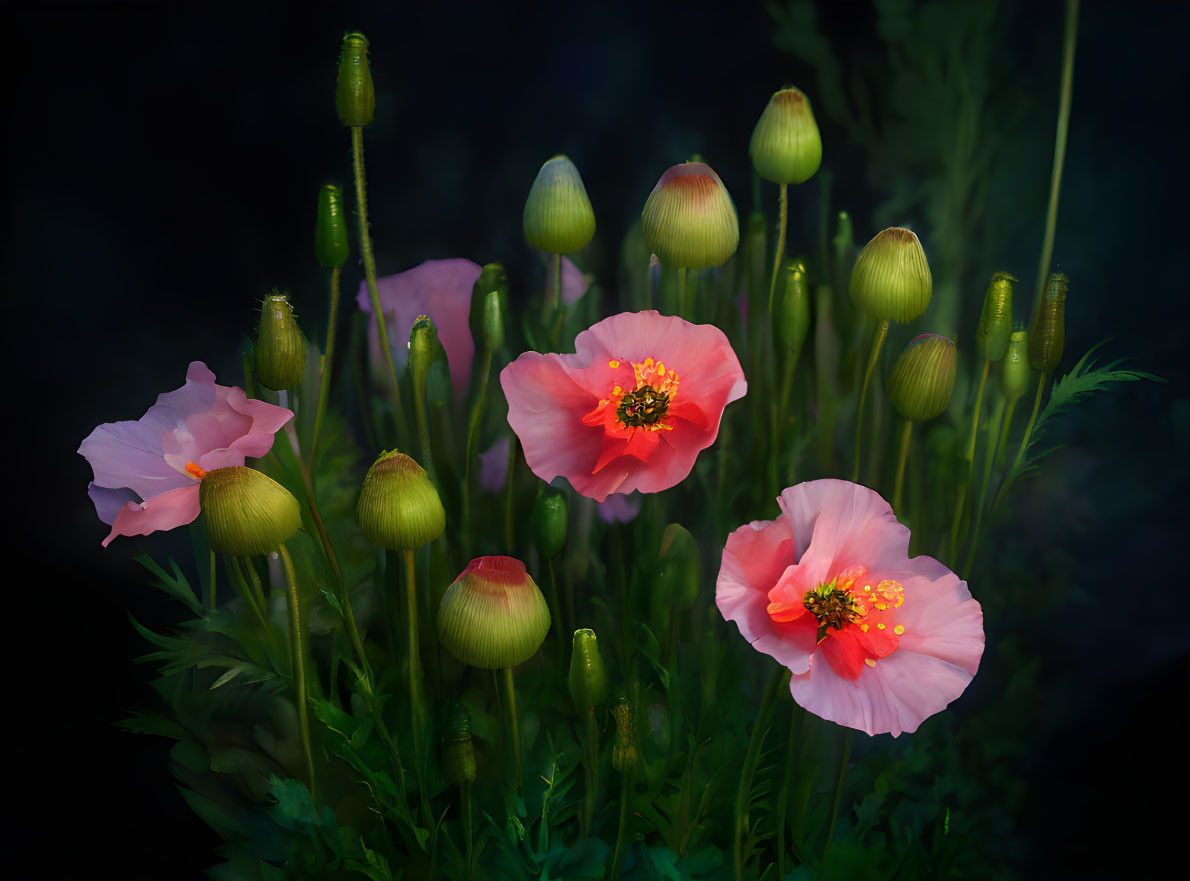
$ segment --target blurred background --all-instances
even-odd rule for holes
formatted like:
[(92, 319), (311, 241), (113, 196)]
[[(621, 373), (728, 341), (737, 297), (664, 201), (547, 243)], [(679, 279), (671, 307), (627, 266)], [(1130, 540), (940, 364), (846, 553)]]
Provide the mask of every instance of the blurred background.
[[(85, 494), (90, 468), (74, 450), (97, 423), (139, 418), (159, 393), (181, 385), (190, 360), (204, 360), (225, 384), (241, 383), (241, 335), (254, 332), (259, 298), (277, 284), (321, 327), (326, 282), (311, 249), (315, 200), (322, 183), (350, 184), (349, 138), (334, 116), (333, 92), (341, 31), (359, 27), (370, 37), (378, 113), (366, 135), (371, 215), (380, 275), (445, 256), (506, 263), (515, 293), (540, 287), (540, 266), (521, 238), (522, 202), (541, 162), (563, 151), (581, 168), (600, 226), (584, 267), (615, 297), (619, 245), (661, 172), (697, 151), (718, 171), (743, 215), (755, 206), (747, 139), (771, 92), (789, 82), (809, 94), (822, 132), (831, 211), (850, 211), (858, 244), (894, 222), (917, 229), (931, 261), (948, 259), (959, 305), (932, 327), (969, 340), (988, 277), (999, 268), (1019, 276), (1018, 311), (1032, 299), (1048, 189), (1061, 58), (1061, 2), (736, 3), (286, 4), (37, 3), (8, 14), (8, 171), (3, 264), (10, 385), (18, 397), (8, 419), (6, 473), (19, 479), (7, 590), (13, 646), (7, 721), (8, 791), (10, 877), (188, 878), (216, 861), (217, 837), (192, 815), (169, 780), (165, 740), (122, 733), (112, 723), (154, 699), (127, 612), (157, 630), (179, 619), (131, 559), (144, 548), (190, 560), (184, 535), (98, 544), (105, 534)], [(1002, 769), (1027, 791), (1017, 827), (1025, 842), (1005, 862), (1023, 877), (1126, 875), (1153, 854), (1138, 844), (1165, 795), (1190, 785), (1179, 739), (1190, 693), (1190, 637), (1181, 607), (1190, 469), (1186, 270), (1188, 6), (1177, 3), (1088, 2), (1082, 5), (1068, 153), (1054, 255), (1071, 280), (1064, 373), (1089, 346), (1110, 337), (1101, 354), (1169, 380), (1124, 384), (1077, 407), (1048, 437), (1067, 446), (1015, 499), (1013, 522), (989, 544), (1038, 596), (1018, 590), (1020, 650), (1035, 658), (1044, 701), (1004, 710), (1033, 715), (1036, 744)], [(823, 174), (791, 196), (790, 250), (815, 248)], [(360, 273), (349, 265), (343, 294), (353, 296)], [(971, 583), (979, 600), (1007, 586)], [(762, 208), (775, 218), (775, 191), (766, 185)], [(971, 138), (957, 142), (961, 114)]]

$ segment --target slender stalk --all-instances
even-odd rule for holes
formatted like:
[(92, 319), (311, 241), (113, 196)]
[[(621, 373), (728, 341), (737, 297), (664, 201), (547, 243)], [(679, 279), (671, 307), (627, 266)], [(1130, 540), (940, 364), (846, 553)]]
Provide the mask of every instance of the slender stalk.
[(949, 562), (954, 562), (958, 554), (959, 536), (967, 493), (974, 475), (974, 455), (983, 395), (991, 361), (985, 359), (975, 402), (971, 433), (963, 458), (966, 464), (965, 474), (960, 482), (957, 503), (951, 527)]
[(288, 590), (289, 622), (293, 656), (293, 677), (296, 685), (299, 717), (299, 731), (306, 762), (309, 788), (312, 800), (317, 801), (314, 768), (311, 745), (309, 720), (307, 702), (307, 685), (304, 660), (303, 635), (296, 575), (291, 557), (284, 543), (278, 548), (284, 568)]
[(906, 420), (902, 432), (899, 457), (895, 481), (893, 510), (898, 516), (902, 516), (901, 504), (905, 470), (911, 432), (913, 424), (911, 420)]
[(692, 320), (687, 301), (687, 271), (685, 267), (677, 267), (677, 274), (678, 304), (678, 313), (683, 319)]
[(886, 337), (890, 321), (886, 319), (881, 322), (874, 336), (866, 369), (863, 377), (860, 396), (857, 411), (854, 445), (854, 460), (852, 478), (852, 482), (858, 482), (860, 470), (861, 442), (864, 406), (870, 379), (876, 365), (881, 348)]
[(246, 351), (242, 357), (245, 385), (246, 399), (255, 399), (256, 395), (251, 360)]
[(506, 543), (508, 554), (515, 555), (515, 534), (513, 518), (513, 498), (514, 476), (518, 440), (514, 433), (510, 441), (507, 468), (507, 488), (505, 517)]
[(214, 550), (210, 550), (209, 554), (210, 574), (209, 589), (209, 597), (210, 610), (213, 614), (216, 610), (216, 554)]
[(479, 384), (469, 417), (465, 449), (464, 476), (462, 490), (462, 502), (463, 506), (462, 527), (463, 542), (466, 555), (470, 556), (472, 544), (471, 533), (471, 515), (470, 480), (473, 461), (476, 455), (476, 448), (486, 408), (487, 392), (493, 357), (493, 353), (489, 347), (484, 345), (481, 355), (481, 368), (479, 376)]
[(772, 675), (764, 693), (755, 724), (752, 730), (740, 777), (734, 814), (733, 841), (733, 853), (735, 877), (738, 881), (743, 878), (743, 840), (748, 814), (747, 807), (751, 792), (752, 780), (759, 760), (764, 739), (770, 724), (778, 690), (784, 680), (787, 671), (782, 667), (778, 667)]
[[(1047, 376), (1046, 371), (1041, 371), (1036, 392), (1033, 408), (1015, 459), (1009, 474), (1014, 473), (1021, 467), (1037, 417)], [(1003, 484), (1001, 488), (999, 495), (1003, 493)]]
[(1052, 256), (1065, 155), (1068, 135), (1072, 98), (1073, 72), (1077, 39), (1077, 29), (1079, 5), (1078, 0), (1067, 0), (1066, 4), (1061, 87), (1049, 199), (1042, 247), (1039, 264), (1033, 310), (1035, 316), (1039, 308)]
[(777, 841), (777, 851), (778, 879), (786, 879), (787, 869), (786, 838), (786, 819), (788, 807), (789, 791), (794, 771), (795, 752), (794, 747), (795, 742), (794, 731), (798, 709), (796, 702), (791, 702), (790, 724), (781, 786), (778, 796), (775, 822)]
[(843, 753), (831, 813), (831, 818), (821, 863), (825, 864), (830, 851), (840, 805), (845, 777), (848, 767), (852, 742), (852, 728), (847, 728), (844, 740)]
[(423, 757), (422, 746), (422, 727), (425, 716), (422, 695), (422, 674), (419, 645), (419, 620), (418, 615), (415, 560), (413, 551), (406, 549), (403, 553), (405, 562), (408, 627), (408, 645), (409, 663), (408, 676), (414, 750), (414, 768), (420, 780)]
[(999, 395), (988, 430), (983, 473), (978, 500), (975, 509), (975, 520), (972, 532), (971, 542), (963, 568), (963, 579), (969, 577), (978, 544), (987, 492), (994, 459), (997, 453), (997, 436), (1000, 432), (1000, 425), (1005, 413), (1005, 398)]
[(599, 772), (598, 761), (598, 728), (595, 718), (595, 711), (593, 707), (588, 709), (584, 722), (583, 742), (584, 750), (584, 764), (586, 772), (586, 786), (582, 819), (583, 840), (589, 837), (597, 801)]
[(360, 232), (360, 249), (365, 271), (366, 282), (375, 316), (377, 320), (381, 347), (388, 366), (393, 389), (394, 410), (399, 442), (409, 435), (402, 406), (398, 381), (377, 287), (375, 261), (367, 216), (366, 178), (363, 150), (363, 126), (351, 126), (354, 177), (355, 181)]
[(788, 210), (788, 184), (782, 183), (779, 188), (779, 214), (778, 233), (775, 245), (775, 255), (767, 307), (770, 329), (772, 325), (775, 289), (777, 278), (780, 272), (786, 235)]
[(466, 871), (467, 880), (471, 878), (473, 869), (473, 840), (471, 794), (471, 782), (464, 781), (461, 787), (461, 798), (463, 809), (463, 818), (465, 845)]
[(995, 468), (1004, 469), (1006, 461), (1008, 443), (1008, 439), (1016, 405), (1016, 399), (1008, 401), (1000, 431), (1000, 435), (996, 450)]
[(624, 771), (621, 775), (621, 785), (618, 826), (613, 858), (611, 881), (616, 881), (620, 874), (625, 853), (625, 841), (628, 823), (628, 809), (630, 789), (630, 779), (632, 772), (631, 768)]
[(513, 676), (512, 667), (505, 667), (503, 671), (504, 689), (506, 693), (509, 724), (515, 762), (517, 790), (522, 786), (522, 772), (521, 749)]
[(309, 454), (309, 463), (312, 467), (321, 425), (329, 398), (334, 353), (336, 324), (340, 287), (341, 267), (332, 267), (330, 281), (330, 298), (327, 337), (320, 375), (320, 390)]
[(428, 425), (426, 405), (426, 391), (424, 381), (418, 381), (417, 374), (411, 370), (412, 378), (414, 406), (418, 436), (426, 471), (432, 483), (438, 483)]

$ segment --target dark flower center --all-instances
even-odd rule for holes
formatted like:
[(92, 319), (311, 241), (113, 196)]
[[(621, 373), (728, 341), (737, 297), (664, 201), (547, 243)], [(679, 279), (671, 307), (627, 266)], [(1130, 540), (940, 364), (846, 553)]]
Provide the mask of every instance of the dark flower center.
[(846, 623), (856, 623), (867, 615), (867, 610), (861, 602), (848, 591), (837, 587), (836, 581), (806, 592), (803, 598), (803, 604), (819, 621), (820, 634), (830, 627), (840, 631)]
[(667, 411), (670, 398), (668, 393), (659, 391), (648, 385), (644, 385), (633, 392), (624, 395), (620, 401), (616, 411), (617, 417), (624, 425), (632, 427), (655, 424), (660, 421)]

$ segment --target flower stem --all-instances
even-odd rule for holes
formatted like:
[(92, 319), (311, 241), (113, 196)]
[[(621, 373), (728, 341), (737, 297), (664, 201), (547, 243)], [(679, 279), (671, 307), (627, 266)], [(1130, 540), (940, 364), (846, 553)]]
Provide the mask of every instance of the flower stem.
[(582, 836), (585, 841), (589, 837), (598, 795), (598, 727), (595, 720), (595, 709), (590, 707), (585, 715), (583, 736), (584, 758), (584, 765), (586, 772), (586, 786), (584, 798), (584, 808), (582, 818)]
[(949, 563), (954, 562), (958, 554), (959, 536), (966, 498), (974, 473), (974, 455), (984, 388), (991, 362), (985, 359), (974, 407), (974, 413), (970, 438), (964, 453), (963, 460), (966, 464), (965, 474), (959, 484), (958, 499), (951, 528)]
[(767, 308), (770, 329), (772, 326), (776, 283), (780, 270), (786, 236), (788, 209), (788, 184), (782, 183), (779, 188), (779, 214), (778, 233), (775, 245), (775, 254)]
[(514, 756), (516, 773), (516, 785), (519, 790), (522, 784), (522, 768), (520, 739), (512, 667), (504, 667), (503, 672), (503, 681), (505, 690), (510, 732)]
[(414, 753), (414, 768), (420, 781), (423, 758), (422, 750), (424, 710), (422, 698), (422, 675), (418, 634), (419, 628), (415, 561), (413, 550), (403, 550), (405, 564), (408, 626), (408, 639), (409, 667), (408, 674)]
[(830, 851), (840, 805), (845, 777), (848, 768), (852, 741), (852, 729), (847, 728), (844, 740), (842, 759), (833, 802), (829, 827), (822, 857), (821, 864), (825, 864)]
[(307, 686), (304, 661), (303, 634), (300, 613), (300, 603), (294, 566), (286, 546), (283, 542), (278, 549), (283, 563), (288, 591), (289, 622), (293, 656), (293, 676), (296, 686), (299, 716), (299, 731), (306, 762), (309, 788), (312, 801), (317, 801), (307, 702)]
[(906, 420), (902, 432), (899, 457), (895, 481), (893, 510), (900, 518), (903, 485), (911, 432), (913, 423), (911, 420)]
[(1003, 421), (1000, 431), (1000, 435), (996, 449), (995, 466), (1003, 470), (1006, 461), (1007, 449), (1007, 443), (1016, 404), (1015, 399), (1008, 402)]
[(210, 570), (209, 595), (210, 612), (214, 613), (216, 610), (216, 554), (214, 550), (210, 550), (209, 555)]
[(340, 285), (341, 267), (332, 267), (330, 279), (330, 299), (327, 335), (320, 376), (320, 390), (312, 437), (309, 452), (309, 467), (313, 466), (315, 450), (323, 417), (328, 403), (335, 344), (337, 313), (340, 294)]
[(628, 809), (632, 768), (628, 768), (621, 775), (621, 787), (618, 825), (612, 865), (611, 881), (616, 881), (620, 874), (625, 853), (625, 840), (628, 824)]
[(858, 482), (860, 470), (861, 442), (864, 406), (870, 379), (876, 365), (881, 348), (886, 337), (889, 325), (889, 320), (885, 318), (881, 323), (874, 336), (866, 369), (863, 377), (856, 419), (854, 445), (854, 460), (852, 478), (852, 482)]
[(786, 754), (783, 768), (782, 781), (778, 797), (775, 822), (777, 841), (777, 853), (778, 879), (785, 879), (787, 872), (786, 835), (786, 820), (790, 787), (794, 771), (795, 752), (794, 748), (795, 742), (794, 732), (798, 709), (796, 702), (791, 702), (790, 727), (786, 747)]
[[(1008, 474), (1016, 473), (1022, 465), (1039, 409), (1047, 376), (1047, 374), (1043, 369), (1040, 374), (1033, 407), (1028, 423), (1014, 462)], [(1003, 494), (1007, 481), (1004, 482), (998, 492), (996, 502)]]
[(398, 443), (409, 435), (402, 406), (398, 381), (377, 287), (375, 261), (367, 216), (366, 177), (363, 150), (363, 126), (351, 126), (352, 150), (360, 233), (360, 251), (364, 266), (367, 285), (374, 313), (377, 319), (380, 343), (388, 366), (393, 388), (394, 411), (397, 425)]
[(417, 372), (411, 371), (412, 377), (413, 395), (417, 429), (425, 469), (432, 483), (438, 484), (429, 432), (426, 405), (426, 391), (424, 377), (419, 382)]
[(679, 316), (687, 320), (693, 320), (689, 312), (689, 306), (687, 302), (687, 271), (685, 267), (677, 267), (677, 274), (678, 304), (678, 312)]
[(782, 667), (778, 667), (772, 675), (766, 688), (750, 738), (742, 769), (738, 788), (734, 814), (733, 841), (733, 851), (735, 878), (739, 881), (743, 876), (743, 837), (747, 822), (747, 806), (751, 791), (752, 780), (759, 760), (764, 739), (770, 724), (778, 691), (788, 672)]
[(978, 544), (984, 509), (993, 461), (997, 453), (996, 440), (1005, 409), (1005, 398), (999, 396), (988, 429), (984, 466), (979, 496), (975, 509), (975, 520), (972, 532), (971, 542), (963, 568), (963, 577), (965, 581), (969, 576)]
[(472, 545), (471, 530), (471, 517), (470, 480), (473, 461), (476, 455), (476, 448), (486, 408), (487, 392), (493, 357), (493, 351), (485, 344), (481, 356), (482, 365), (479, 376), (479, 385), (469, 418), (465, 450), (464, 474), (462, 492), (463, 515), (462, 520), (462, 533), (465, 555), (469, 557)]

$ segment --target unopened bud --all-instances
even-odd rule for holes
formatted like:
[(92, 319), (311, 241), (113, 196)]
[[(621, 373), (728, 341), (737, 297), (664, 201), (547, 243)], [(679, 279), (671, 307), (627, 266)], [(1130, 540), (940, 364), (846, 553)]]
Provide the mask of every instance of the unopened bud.
[(415, 320), (410, 333), (408, 362), (414, 389), (419, 393), (425, 393), (435, 403), (442, 403), (444, 398), (450, 393), (443, 388), (438, 388), (438, 393), (434, 394), (426, 385), (432, 367), (439, 363), (443, 364), (441, 372), (443, 380), (448, 377), (447, 357), (433, 322), (427, 315), (421, 315)]
[(499, 349), (504, 340), (504, 319), (508, 311), (508, 286), (506, 274), (503, 266), (497, 263), (491, 263), (484, 266), (473, 287), (469, 315), (469, 325), (473, 339), (492, 351)]
[(257, 338), (254, 350), (256, 372), (261, 383), (270, 389), (281, 390), (297, 388), (305, 374), (306, 342), (297, 323), (287, 296), (275, 290), (263, 300)]
[(548, 632), (551, 621), (547, 602), (519, 559), (503, 556), (491, 556), (474, 559), (443, 595), (437, 616), (437, 628), (441, 644), (455, 657), (468, 664), (485, 669), (509, 668), (525, 662), (537, 652)]
[(995, 272), (986, 293), (980, 317), (975, 334), (976, 344), (984, 354), (986, 360), (994, 362), (1001, 360), (1007, 351), (1012, 330), (1012, 308), (1013, 284), (1018, 280), (1006, 272)]
[(564, 155), (557, 155), (543, 164), (529, 192), (523, 214), (523, 230), (526, 241), (532, 247), (551, 254), (569, 254), (582, 249), (591, 241), (596, 228), (593, 210), (580, 174), (572, 161)]
[(1028, 335), (1029, 357), (1031, 366), (1038, 371), (1052, 373), (1060, 361), (1064, 346), (1065, 304), (1069, 278), (1063, 273), (1052, 273), (1049, 277)]
[(562, 552), (565, 546), (568, 528), (567, 517), (567, 502), (564, 494), (547, 486), (538, 495), (534, 503), (531, 517), (534, 540), (542, 557), (552, 559)]
[(357, 514), (362, 533), (368, 541), (391, 550), (414, 550), (436, 539), (445, 529), (445, 514), (439, 495), (423, 469), (407, 455), (395, 451), (382, 453), (373, 464), (365, 479), (357, 507)]
[(889, 376), (886, 387), (889, 399), (902, 418), (911, 421), (927, 421), (935, 418), (945, 411), (953, 389), (956, 371), (957, 356), (954, 341), (936, 334), (922, 334), (910, 342), (898, 358)]
[(360, 31), (349, 31), (344, 34), (339, 64), (336, 94), (336, 106), (340, 120), (346, 126), (365, 126), (373, 121), (375, 107), (375, 94), (368, 61), (368, 40)]
[(569, 692), (575, 708), (580, 715), (585, 716), (591, 709), (604, 703), (607, 698), (607, 678), (595, 633), (590, 629), (580, 629), (575, 631), (573, 638), (571, 663), (569, 671), (568, 684)]
[(642, 230), (647, 244), (665, 265), (677, 268), (698, 269), (719, 266), (728, 260), (736, 250), (739, 240), (739, 225), (734, 204), (719, 176), (705, 163), (691, 162), (673, 166), (664, 173), (646, 201), (642, 214)]
[(877, 319), (906, 323), (920, 316), (928, 306), (932, 291), (932, 277), (924, 251), (918, 238), (911, 230), (895, 227), (880, 232), (864, 247), (853, 267), (850, 283), (850, 297), (855, 304)]
[(808, 100), (800, 90), (787, 86), (773, 94), (755, 127), (749, 148), (753, 166), (761, 177), (778, 184), (800, 184), (812, 177), (820, 167), (822, 156), (821, 137)]
[(1028, 333), (1022, 330), (1012, 332), (1005, 357), (1001, 363), (1000, 376), (1000, 385), (1002, 393), (1008, 402), (1014, 402), (1024, 395), (1030, 385), (1031, 371), (1028, 355)]
[(789, 352), (793, 362), (796, 362), (809, 331), (810, 323), (809, 301), (810, 293), (804, 265), (798, 262), (786, 263), (784, 292), (779, 305), (779, 312), (776, 328), (777, 341)]
[(632, 714), (631, 709), (626, 698), (622, 697), (611, 710), (616, 727), (613, 743), (612, 764), (615, 770), (621, 773), (627, 773), (635, 767), (638, 758), (632, 723)]
[(295, 534), (301, 526), (300, 507), (295, 497), (286, 489), (267, 475), (245, 466), (232, 466), (204, 472), (193, 464), (186, 469), (200, 478), (200, 503), (206, 522), (210, 546), (213, 551), (229, 556), (252, 556), (270, 553)]
[(349, 250), (347, 220), (340, 188), (332, 185), (323, 185), (319, 195), (315, 235), (315, 246), (316, 256), (321, 265), (328, 268), (337, 268), (343, 266), (347, 259)]

